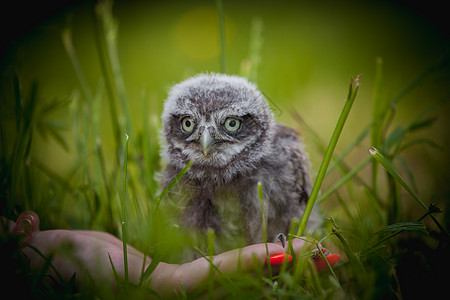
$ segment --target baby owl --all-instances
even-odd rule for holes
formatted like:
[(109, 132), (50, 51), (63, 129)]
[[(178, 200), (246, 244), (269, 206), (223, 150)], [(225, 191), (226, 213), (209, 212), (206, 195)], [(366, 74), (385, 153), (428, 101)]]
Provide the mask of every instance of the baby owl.
[[(219, 206), (227, 206), (227, 195), (237, 198), (239, 205), (234, 213), (242, 220), (248, 244), (263, 241), (260, 203), (257, 185), (261, 181), (264, 198), (264, 209), (267, 225), (267, 237), (272, 240), (280, 233), (288, 234), (292, 218), (301, 218), (310, 193), (309, 162), (298, 135), (293, 129), (277, 124), (265, 98), (255, 85), (240, 77), (220, 74), (200, 74), (173, 86), (165, 102), (162, 115), (165, 146), (163, 153), (167, 161), (167, 166), (164, 172), (163, 185), (167, 185), (189, 161), (193, 161), (191, 167), (179, 183), (188, 192), (189, 198), (182, 218), (186, 225), (202, 230), (211, 228), (219, 235), (227, 221), (220, 213)], [(308, 226), (311, 230), (319, 224), (317, 216), (312, 214)]]

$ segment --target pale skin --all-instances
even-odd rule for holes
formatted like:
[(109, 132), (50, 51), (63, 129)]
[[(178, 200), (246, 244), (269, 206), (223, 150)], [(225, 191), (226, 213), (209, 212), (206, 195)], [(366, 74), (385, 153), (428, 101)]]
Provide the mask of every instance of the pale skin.
[[(52, 264), (67, 283), (76, 271), (77, 284), (81, 286), (90, 277), (97, 283), (110, 287), (117, 288), (117, 283), (112, 270), (109, 255), (119, 276), (124, 276), (124, 269), (123, 246), (122, 241), (109, 233), (97, 231), (69, 230), (53, 230), (39, 231), (38, 223), (25, 232), (25, 241), (37, 249), (46, 257), (52, 256)], [(161, 295), (169, 295), (179, 292), (181, 283), (187, 293), (196, 289), (208, 278), (210, 271), (210, 263), (204, 258), (200, 258), (184, 264), (171, 264), (160, 262), (151, 275), (147, 285)], [(251, 273), (255, 267), (255, 263), (264, 266), (267, 261), (266, 244), (255, 244), (216, 255), (212, 258), (213, 263), (224, 273), (229, 274), (237, 271), (238, 265), (241, 271)], [(138, 284), (141, 274), (145, 257), (145, 266), (150, 265), (151, 259), (128, 244), (128, 271), (129, 281), (133, 284)], [(29, 261), (32, 269), (38, 269), (44, 262), (43, 258), (33, 249), (25, 246), (22, 250)], [(280, 244), (273, 243), (267, 243), (269, 256), (287, 252)], [(311, 244), (300, 239), (292, 239), (292, 246), (295, 253), (299, 253), (304, 247), (311, 247)], [(19, 231), (15, 222), (4, 219), (8, 223), (9, 232)], [(56, 278), (54, 271), (50, 268), (49, 272)], [(63, 251), (71, 246), (71, 252)]]

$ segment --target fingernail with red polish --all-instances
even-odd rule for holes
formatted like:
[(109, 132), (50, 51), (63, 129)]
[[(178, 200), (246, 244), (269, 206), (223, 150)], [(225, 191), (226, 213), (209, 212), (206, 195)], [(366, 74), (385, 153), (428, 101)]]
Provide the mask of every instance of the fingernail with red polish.
[(285, 261), (289, 262), (292, 260), (292, 256), (288, 254), (282, 254), (284, 253), (280, 254), (279, 254), (271, 256), (269, 259), (271, 265), (279, 265), (283, 263)]
[[(326, 259), (330, 265), (331, 266), (332, 266), (338, 262), (340, 258), (340, 255), (336, 254), (330, 254), (326, 256)], [(326, 260), (322, 258), (315, 261), (314, 263), (318, 271), (323, 269), (328, 266), (327, 265)]]

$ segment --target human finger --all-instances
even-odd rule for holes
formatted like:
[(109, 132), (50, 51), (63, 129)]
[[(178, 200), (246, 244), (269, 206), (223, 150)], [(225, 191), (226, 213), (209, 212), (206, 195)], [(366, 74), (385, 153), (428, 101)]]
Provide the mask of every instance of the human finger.
[(12, 231), (14, 234), (25, 235), (24, 242), (29, 244), (32, 242), (32, 238), (33, 234), (39, 231), (40, 221), (39, 216), (33, 211), (23, 211), (19, 216), (16, 221), (15, 226), (12, 226)]

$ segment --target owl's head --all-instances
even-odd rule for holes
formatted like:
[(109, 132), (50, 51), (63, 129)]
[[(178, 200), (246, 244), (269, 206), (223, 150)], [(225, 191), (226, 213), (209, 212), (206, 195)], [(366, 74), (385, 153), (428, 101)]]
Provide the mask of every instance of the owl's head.
[(180, 168), (190, 160), (194, 162), (192, 166), (221, 169), (225, 168), (237, 168), (231, 172), (239, 172), (238, 168), (252, 165), (262, 157), (271, 140), (274, 123), (273, 116), (265, 99), (255, 85), (240, 77), (220, 74), (201, 74), (174, 85), (165, 102), (162, 116), (163, 124), (163, 135), (166, 141), (165, 156), (169, 162)]

